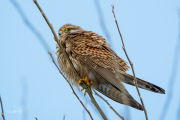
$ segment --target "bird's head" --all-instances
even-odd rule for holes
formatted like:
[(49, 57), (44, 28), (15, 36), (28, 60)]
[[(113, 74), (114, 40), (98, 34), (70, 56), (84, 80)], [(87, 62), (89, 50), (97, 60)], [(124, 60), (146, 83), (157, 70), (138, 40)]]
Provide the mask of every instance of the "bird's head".
[(66, 24), (64, 25), (60, 28), (58, 32), (59, 36), (62, 36), (66, 34), (76, 32), (84, 30), (80, 27), (75, 25), (67, 24)]

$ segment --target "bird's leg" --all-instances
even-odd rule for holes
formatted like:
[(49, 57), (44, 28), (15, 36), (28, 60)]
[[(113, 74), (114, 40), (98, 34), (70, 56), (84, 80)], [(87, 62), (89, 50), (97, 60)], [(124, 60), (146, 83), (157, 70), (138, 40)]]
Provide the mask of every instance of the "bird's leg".
[[(86, 84), (89, 88), (92, 94), (91, 85), (93, 82), (90, 80), (89, 82), (87, 75), (84, 79), (80, 79), (79, 81), (79, 85), (80, 87), (82, 82), (86, 83)], [(82, 88), (81, 92), (82, 91), (86, 88)], [(84, 95), (86, 95), (86, 91), (87, 93), (86, 89)]]

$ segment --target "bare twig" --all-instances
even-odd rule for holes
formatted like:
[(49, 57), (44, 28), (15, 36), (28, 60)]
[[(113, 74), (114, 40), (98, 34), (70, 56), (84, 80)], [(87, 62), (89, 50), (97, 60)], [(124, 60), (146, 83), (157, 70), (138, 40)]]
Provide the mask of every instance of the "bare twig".
[(21, 78), (22, 91), (21, 89), (22, 93), (21, 103), (23, 107), (23, 109), (22, 120), (27, 120), (28, 118), (28, 111), (27, 107), (28, 93), (28, 85), (27, 80), (28, 79), (24, 78), (22, 80)]
[(101, 96), (94, 90), (93, 90), (95, 94), (96, 95), (102, 99), (102, 100), (106, 102), (109, 107), (115, 112), (115, 114), (123, 120), (124, 120), (124, 117), (119, 114), (118, 113), (108, 102), (108, 101)]
[(0, 97), (1, 110), (2, 112), (1, 113), (3, 120), (5, 120), (5, 118), (4, 114), (2, 101), (1, 96)]
[(40, 43), (41, 43), (46, 51), (50, 50), (50, 48), (46, 41), (40, 33), (33, 25), (29, 20), (23, 11), (21, 7), (16, 0), (9, 0), (14, 6), (23, 20), (25, 24), (30, 30), (38, 39)]
[(114, 11), (114, 6), (112, 3), (112, 11), (114, 16), (118, 31), (119, 31), (119, 33), (122, 43), (123, 46), (122, 47), (129, 62), (131, 66), (134, 78), (134, 82), (139, 96), (140, 100), (144, 110), (146, 118), (146, 120), (148, 120), (148, 117), (147, 112), (145, 108), (145, 106), (143, 102), (142, 98), (139, 91), (136, 78), (135, 73), (133, 66), (133, 64), (130, 60), (126, 51), (125, 48), (124, 42), (119, 28), (116, 17)]
[(65, 120), (66, 113), (65, 115), (64, 113), (63, 120)]
[[(76, 74), (79, 78), (80, 79), (81, 79), (77, 71), (73, 65), (66, 52), (64, 48), (63, 50), (63, 46), (59, 43), (61, 42), (59, 41), (57, 36), (53, 28), (52, 24), (50, 24), (50, 23), (43, 11), (39, 5), (36, 0), (33, 0), (34, 4), (35, 3), (39, 10), (42, 14), (42, 15), (50, 28), (54, 36), (54, 40), (56, 41), (60, 48), (63, 52), (63, 53), (67, 59), (69, 63), (72, 67), (76, 73)], [(88, 94), (91, 99), (91, 101), (99, 112), (103, 118), (103, 119), (107, 120), (106, 116), (105, 115), (95, 100), (88, 86), (84, 83), (82, 83), (83, 88), (85, 88)]]
[(60, 73), (68, 83), (72, 90), (74, 95), (75, 95), (84, 108), (87, 112), (92, 120), (93, 120), (92, 116), (89, 111), (82, 102), (75, 92), (72, 86), (68, 80), (60, 69), (55, 62), (51, 53), (48, 51), (48, 53), (51, 57), (53, 62), (59, 71)]
[[(160, 119), (158, 120), (164, 120), (166, 118), (167, 112), (169, 108), (171, 101), (173, 97), (173, 90), (175, 83), (176, 78), (178, 74), (177, 75), (178, 71), (178, 67), (180, 56), (179, 57), (180, 49), (180, 10), (178, 11), (179, 19), (179, 34), (178, 38), (174, 52), (174, 56), (172, 66), (170, 79), (169, 77), (168, 89), (167, 92), (168, 90), (168, 94), (167, 94), (165, 102), (163, 108), (161, 112)], [(179, 100), (179, 105), (177, 106), (179, 106), (177, 111), (177, 115), (176, 119), (179, 120), (180, 116), (180, 102)]]
[(38, 120), (36, 116), (35, 118), (37, 120)]
[(106, 37), (109, 42), (109, 43), (111, 46), (112, 47), (113, 46), (112, 43), (110, 35), (109, 36), (108, 30), (104, 22), (104, 16), (99, 3), (99, 0), (94, 0), (97, 11), (100, 21), (101, 28), (104, 33)]

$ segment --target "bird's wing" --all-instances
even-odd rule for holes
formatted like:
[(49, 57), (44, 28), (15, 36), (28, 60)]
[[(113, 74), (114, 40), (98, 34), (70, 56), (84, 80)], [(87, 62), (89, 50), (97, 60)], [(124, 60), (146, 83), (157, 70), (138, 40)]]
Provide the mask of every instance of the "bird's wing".
[[(89, 31), (81, 31), (83, 32), (79, 32), (67, 35), (65, 39), (65, 40), (70, 41), (70, 42), (72, 49), (72, 50), (80, 59), (82, 61), (86, 64), (92, 68), (102, 76), (109, 82), (118, 88), (120, 88), (119, 87), (121, 83), (118, 79), (118, 77), (116, 74), (116, 70), (119, 70), (126, 71), (128, 68), (127, 64), (121, 59), (116, 57), (116, 54), (111, 54), (113, 53), (109, 50), (110, 48), (107, 43), (105, 39), (97, 34)], [(112, 78), (116, 78), (117, 79), (112, 79)]]
[[(124, 104), (135, 108), (141, 110), (143, 110), (142, 106), (131, 96), (125, 88), (123, 84), (121, 83), (117, 77), (115, 72), (113, 72), (113, 69), (107, 68), (106, 69), (98, 66), (94, 68), (96, 77), (96, 79), (102, 81), (99, 83), (98, 81), (97, 84), (95, 84), (93, 88), (94, 88), (100, 92), (113, 100), (114, 100), (122, 104)], [(116, 86), (110, 82), (109, 82), (110, 80), (115, 81)]]
[(97, 34), (89, 31), (81, 31), (83, 32), (78, 32), (74, 34), (73, 33), (68, 35), (67, 35), (65, 39), (68, 39), (71, 43), (72, 47), (77, 54), (81, 55), (81, 56), (85, 61), (87, 57), (89, 59), (92, 61), (96, 64), (105, 68), (109, 67), (113, 67), (118, 70), (126, 72), (129, 68), (125, 61), (118, 56), (116, 54), (109, 46), (105, 39)]
[[(125, 72), (129, 67), (127, 65), (125, 61), (120, 58), (115, 54), (113, 54), (106, 41), (104, 38), (95, 33), (87, 31), (82, 31), (84, 32), (80, 32), (67, 35), (65, 39), (68, 41), (70, 41), (72, 49), (72, 52), (77, 55), (80, 59), (82, 61), (96, 72), (96, 74), (97, 74), (102, 77), (102, 79), (112, 86), (117, 90), (118, 90), (120, 95), (121, 99), (118, 99), (112, 96), (107, 94), (103, 91), (99, 89), (98, 90), (99, 86), (98, 85), (96, 89), (112, 99), (119, 102), (142, 110), (142, 106), (137, 102), (133, 98), (128, 92), (123, 85), (119, 79), (116, 73), (116, 69), (121, 70)], [(133, 105), (131, 104), (129, 103), (133, 103)]]

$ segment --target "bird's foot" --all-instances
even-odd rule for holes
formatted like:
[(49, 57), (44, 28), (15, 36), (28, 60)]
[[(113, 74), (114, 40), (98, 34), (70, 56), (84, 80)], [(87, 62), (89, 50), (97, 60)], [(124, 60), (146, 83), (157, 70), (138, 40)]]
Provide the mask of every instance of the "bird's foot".
[[(79, 81), (79, 85), (80, 87), (82, 82), (86, 83), (86, 84), (89, 88), (92, 94), (91, 85), (93, 82), (90, 80), (89, 82), (87, 75), (84, 79), (80, 79)], [(87, 90), (86, 89), (84, 95), (86, 95)], [(86, 88), (82, 88), (81, 91), (82, 91)]]

